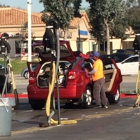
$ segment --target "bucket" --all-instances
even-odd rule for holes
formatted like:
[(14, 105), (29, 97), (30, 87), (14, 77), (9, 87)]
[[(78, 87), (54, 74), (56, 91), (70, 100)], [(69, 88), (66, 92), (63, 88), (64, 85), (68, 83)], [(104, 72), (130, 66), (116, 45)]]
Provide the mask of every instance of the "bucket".
[(11, 114), (12, 110), (12, 105), (13, 107), (14, 103), (13, 99), (5, 98), (0, 98), (0, 136), (10, 136), (11, 134), (11, 118), (12, 114), (11, 116), (12, 112)]

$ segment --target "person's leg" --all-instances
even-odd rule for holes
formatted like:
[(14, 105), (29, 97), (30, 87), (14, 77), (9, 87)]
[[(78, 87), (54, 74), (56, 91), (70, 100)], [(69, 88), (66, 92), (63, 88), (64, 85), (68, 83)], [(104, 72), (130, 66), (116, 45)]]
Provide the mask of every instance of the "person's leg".
[(104, 88), (105, 79), (103, 78), (100, 80), (101, 84), (100, 82), (101, 86), (101, 93), (100, 91), (102, 105), (104, 106), (107, 105), (107, 100)]
[(100, 87), (100, 80), (96, 80), (98, 81), (94, 81), (93, 84), (93, 96), (95, 100), (96, 105), (99, 105), (100, 107), (101, 103), (100, 92), (101, 92)]

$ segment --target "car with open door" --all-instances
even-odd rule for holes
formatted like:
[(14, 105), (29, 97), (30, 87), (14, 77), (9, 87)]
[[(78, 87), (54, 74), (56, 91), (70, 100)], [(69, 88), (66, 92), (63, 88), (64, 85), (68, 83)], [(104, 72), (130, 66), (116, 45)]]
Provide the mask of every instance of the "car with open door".
[[(59, 86), (60, 98), (62, 100), (69, 101), (73, 103), (76, 102), (83, 107), (86, 108), (90, 107), (94, 99), (93, 98), (93, 92), (92, 82), (90, 76), (84, 71), (89, 69), (89, 67), (92, 67), (90, 63), (91, 62), (89, 62), (83, 58), (75, 55), (71, 49), (69, 41), (60, 41), (60, 59), (58, 71), (58, 82)], [(49, 85), (50, 63), (50, 50), (45, 50), (37, 45), (34, 44), (34, 47), (36, 47), (36, 51), (38, 52), (40, 60), (40, 62), (27, 62), (29, 74), (29, 83), (27, 87), (27, 88), (29, 103), (33, 109), (38, 110), (36, 109), (41, 109), (44, 107), (47, 97), (49, 89)], [(120, 98), (120, 83), (122, 82), (122, 78), (121, 73), (114, 60), (110, 59), (102, 59), (104, 64), (105, 84), (105, 88), (107, 97), (110, 103), (118, 103)], [(57, 97), (57, 92), (56, 88), (54, 88), (54, 93), (56, 99)], [(35, 65), (33, 64), (37, 64), (37, 67), (33, 70), (31, 65)]]

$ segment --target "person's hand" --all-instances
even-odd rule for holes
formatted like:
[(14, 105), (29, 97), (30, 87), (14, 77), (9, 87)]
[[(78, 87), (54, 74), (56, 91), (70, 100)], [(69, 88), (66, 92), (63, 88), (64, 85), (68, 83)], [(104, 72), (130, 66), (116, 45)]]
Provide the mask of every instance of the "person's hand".
[(88, 69), (84, 68), (84, 70), (86, 74), (87, 77), (89, 78), (90, 77), (88, 73)]

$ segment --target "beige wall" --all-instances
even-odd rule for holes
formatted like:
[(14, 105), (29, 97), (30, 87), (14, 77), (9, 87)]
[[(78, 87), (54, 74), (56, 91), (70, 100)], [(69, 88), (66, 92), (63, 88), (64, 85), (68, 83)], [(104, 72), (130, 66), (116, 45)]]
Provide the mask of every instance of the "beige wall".
[[(80, 35), (81, 41), (82, 39), (83, 53), (85, 53), (89, 51), (93, 51), (93, 43), (95, 43), (95, 40), (90, 38), (92, 37), (90, 35), (88, 32), (88, 35)], [(35, 39), (38, 40), (42, 40), (42, 37), (44, 33), (45, 29), (45, 24), (39, 24), (35, 25), (32, 25), (32, 32), (34, 37), (35, 35)], [(78, 27), (74, 27), (73, 29), (68, 29), (70, 30), (68, 31), (72, 33), (72, 37), (67, 39), (70, 40), (71, 47), (73, 51), (76, 51), (77, 49), (77, 45), (76, 47), (77, 43), (76, 42), (79, 37), (78, 34)], [(16, 34), (16, 33), (20, 33), (21, 31), (21, 26), (23, 25), (16, 25), (12, 26), (0, 26), (0, 32), (4, 32)], [(79, 23), (80, 23), (80, 30), (88, 31), (89, 29), (88, 20), (87, 22), (86, 17), (82, 17)], [(121, 39), (110, 39), (110, 42), (112, 42), (112, 49), (119, 49), (124, 47), (121, 47)], [(123, 44), (125, 48), (131, 48), (133, 40), (134, 40), (134, 36), (133, 36), (129, 38), (125, 40), (124, 40), (122, 44)], [(96, 50), (98, 50), (98, 47), (96, 47)], [(62, 39), (64, 38), (59, 38)], [(129, 41), (129, 46), (128, 44)]]
[(121, 49), (121, 39), (110, 39), (110, 42), (112, 42), (112, 49)]
[(71, 48), (74, 52), (75, 51), (77, 50), (77, 46), (76, 41), (70, 41)]

